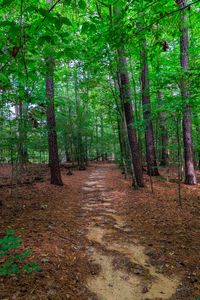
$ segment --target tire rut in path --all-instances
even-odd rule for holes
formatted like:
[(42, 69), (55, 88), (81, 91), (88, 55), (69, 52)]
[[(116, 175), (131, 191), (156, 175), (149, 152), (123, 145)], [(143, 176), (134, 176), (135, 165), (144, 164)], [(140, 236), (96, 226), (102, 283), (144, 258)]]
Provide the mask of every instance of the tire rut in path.
[[(88, 217), (88, 228), (87, 238), (93, 245), (88, 251), (93, 262), (101, 266), (101, 272), (95, 277), (89, 278), (87, 284), (90, 291), (96, 294), (99, 300), (122, 300), (169, 299), (175, 293), (180, 280), (176, 277), (170, 279), (162, 274), (158, 273), (155, 267), (150, 264), (149, 260), (144, 251), (145, 249), (134, 240), (128, 242), (125, 235), (123, 240), (123, 235), (130, 230), (122, 218), (113, 207), (114, 199), (111, 192), (105, 186), (106, 178), (109, 174), (109, 166), (104, 166), (97, 169), (90, 175), (83, 188), (84, 195), (83, 200), (83, 208), (84, 212)], [(122, 258), (122, 266), (118, 268), (115, 266)], [(129, 272), (124, 268), (126, 264), (132, 272)], [(120, 239), (116, 237), (119, 230), (121, 234)]]

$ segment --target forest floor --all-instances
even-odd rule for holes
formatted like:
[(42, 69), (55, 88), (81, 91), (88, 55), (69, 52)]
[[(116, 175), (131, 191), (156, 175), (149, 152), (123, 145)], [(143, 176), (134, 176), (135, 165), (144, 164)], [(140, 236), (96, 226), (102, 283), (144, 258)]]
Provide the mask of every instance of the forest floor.
[[(44, 182), (34, 181), (22, 185), (18, 184), (11, 189), (8, 185), (0, 189), (1, 214), (0, 225), (0, 237), (4, 236), (6, 228), (11, 228), (23, 239), (22, 249), (32, 248), (33, 252), (29, 259), (40, 264), (42, 272), (28, 274), (22, 273), (7, 277), (0, 277), (0, 300), (18, 299), (35, 300), (51, 299), (94, 300), (195, 300), (200, 299), (200, 184), (193, 186), (180, 185), (183, 203), (182, 209), (177, 203), (178, 191), (174, 173), (168, 174), (165, 170), (161, 170), (162, 177), (153, 178), (154, 193), (152, 194), (148, 176), (145, 176), (145, 188), (135, 191), (131, 186), (131, 180), (125, 180), (116, 165), (107, 163), (93, 163), (84, 171), (73, 170), (73, 176), (67, 176), (64, 167), (62, 171), (64, 187), (56, 187), (49, 184), (48, 168), (44, 166), (30, 166), (30, 174), (42, 174)], [(5, 180), (9, 167), (5, 165), (1, 170)]]

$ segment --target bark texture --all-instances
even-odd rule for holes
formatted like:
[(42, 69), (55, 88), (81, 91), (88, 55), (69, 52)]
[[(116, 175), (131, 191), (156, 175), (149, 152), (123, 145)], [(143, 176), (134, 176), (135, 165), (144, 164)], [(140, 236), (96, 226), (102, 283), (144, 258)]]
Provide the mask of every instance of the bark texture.
[(46, 59), (47, 70), (46, 77), (46, 88), (47, 110), (47, 116), (48, 136), (49, 158), (50, 169), (51, 173), (51, 184), (58, 185), (63, 185), (61, 177), (59, 162), (58, 150), (57, 143), (56, 122), (55, 118), (54, 99), (54, 83), (53, 79), (54, 65), (54, 61), (50, 57)]
[(85, 162), (85, 154), (83, 141), (82, 126), (82, 116), (80, 100), (78, 92), (78, 66), (75, 71), (74, 78), (74, 82), (75, 98), (76, 104), (77, 122), (77, 159), (79, 167), (79, 170), (84, 170), (86, 169)]
[(139, 149), (137, 139), (136, 130), (134, 127), (134, 122), (133, 109), (131, 99), (129, 76), (127, 69), (127, 62), (124, 49), (118, 49), (119, 65), (120, 88), (121, 98), (123, 99), (123, 103), (124, 109), (127, 128), (128, 138), (131, 151), (132, 159), (132, 161), (134, 169), (136, 181), (139, 187), (144, 187), (144, 182), (143, 177), (142, 166), (139, 153)]
[(136, 129), (134, 127), (134, 120), (133, 109), (132, 105), (130, 87), (129, 76), (127, 68), (127, 64), (126, 53), (124, 46), (123, 35), (119, 26), (121, 19), (121, 5), (120, 1), (115, 4), (115, 7), (113, 8), (114, 16), (114, 20), (113, 24), (115, 27), (115, 29), (118, 33), (120, 42), (117, 48), (118, 64), (118, 70), (119, 84), (119, 88), (120, 96), (124, 110), (125, 117), (127, 130), (128, 140), (130, 148), (132, 164), (133, 176), (133, 183), (135, 186), (144, 187), (143, 173), (138, 144), (137, 139)]
[[(160, 133), (161, 147), (161, 152), (160, 165), (163, 166), (167, 166), (168, 164), (168, 148), (167, 150), (168, 142), (168, 136), (166, 122), (166, 112), (162, 111), (161, 110), (160, 117), (160, 127), (161, 135)], [(158, 101), (161, 108), (163, 100), (163, 95), (161, 91), (158, 91)]]
[(143, 114), (145, 125), (145, 133), (146, 151), (147, 171), (148, 175), (155, 176), (159, 175), (159, 173), (157, 167), (155, 148), (154, 142), (154, 138), (153, 125), (151, 119), (150, 95), (149, 91), (148, 72), (148, 66), (146, 48), (146, 42), (144, 38), (141, 42), (141, 88), (142, 96)]
[[(182, 100), (186, 103), (183, 111), (183, 118), (182, 122), (183, 130), (184, 157), (185, 165), (185, 184), (193, 185), (197, 183), (193, 160), (192, 137), (192, 129), (191, 114), (190, 107), (187, 103), (187, 100), (189, 96), (189, 86), (187, 78), (187, 75), (183, 72), (180, 85), (181, 94)], [(182, 9), (187, 5), (187, 0), (176, 0), (177, 3), (182, 10), (180, 12), (180, 34), (181, 32), (180, 41), (180, 63), (183, 70), (187, 71), (189, 66), (188, 43), (188, 18), (186, 9)]]

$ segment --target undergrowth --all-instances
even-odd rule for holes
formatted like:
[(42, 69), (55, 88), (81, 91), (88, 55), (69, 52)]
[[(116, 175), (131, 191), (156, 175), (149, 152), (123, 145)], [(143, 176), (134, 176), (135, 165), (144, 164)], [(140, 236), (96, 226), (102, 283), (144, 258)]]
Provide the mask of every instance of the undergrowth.
[(16, 273), (20, 273), (21, 271), (25, 271), (26, 273), (30, 273), (35, 271), (40, 273), (41, 269), (40, 267), (37, 263), (33, 262), (25, 262), (28, 256), (32, 253), (32, 249), (22, 250), (24, 251), (20, 250), (16, 254), (16, 249), (20, 247), (22, 242), (21, 238), (17, 236), (15, 236), (14, 230), (10, 229), (6, 229), (6, 235), (1, 239), (0, 240), (0, 276), (8, 276)]

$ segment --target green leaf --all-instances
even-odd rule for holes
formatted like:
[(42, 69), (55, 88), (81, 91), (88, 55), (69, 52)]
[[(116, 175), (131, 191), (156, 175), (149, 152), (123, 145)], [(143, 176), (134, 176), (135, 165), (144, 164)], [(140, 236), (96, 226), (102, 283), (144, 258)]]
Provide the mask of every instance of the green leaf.
[(22, 252), (19, 254), (17, 254), (14, 256), (15, 260), (18, 260), (16, 261), (21, 262), (25, 260), (32, 252), (32, 251), (33, 250), (30, 249), (26, 250)]
[(41, 272), (41, 268), (37, 263), (31, 262), (29, 263), (27, 263), (27, 264), (23, 266), (23, 269), (28, 273), (30, 273), (34, 271), (37, 272)]
[(56, 17), (55, 21), (55, 25), (57, 30), (60, 30), (63, 24), (61, 21), (61, 19), (57, 19)]
[(80, 9), (84, 10), (86, 7), (86, 2), (83, 0), (79, 0), (78, 5)]
[(2, 73), (0, 73), (0, 85), (6, 87), (9, 83), (9, 78), (7, 77)]
[(13, 2), (15, 1), (13, 0), (3, 0), (2, 5), (3, 7), (8, 6)]
[(36, 12), (38, 8), (36, 5), (33, 4), (31, 5), (27, 8), (26, 7), (26, 12)]
[(61, 17), (61, 22), (66, 25), (71, 26), (72, 24), (70, 20), (66, 17)]
[(82, 25), (81, 31), (83, 34), (87, 32), (89, 27), (89, 23), (88, 22), (84, 22)]
[(49, 12), (45, 9), (43, 8), (41, 8), (38, 10), (41, 15), (45, 17), (48, 17), (49, 16)]
[(46, 35), (44, 35), (40, 37), (38, 41), (39, 43), (43, 44), (44, 42), (51, 43), (52, 43), (52, 36)]
[(6, 235), (9, 236), (14, 236), (14, 230), (12, 229), (7, 229), (6, 231)]
[(82, 25), (81, 33), (82, 32), (84, 34), (88, 32), (88, 31), (95, 32), (96, 31), (96, 27), (95, 24), (87, 22), (84, 22)]
[(19, 273), (20, 271), (17, 265), (18, 264), (11, 264), (11, 260), (10, 259), (9, 264), (3, 264), (2, 268), (1, 266), (0, 269), (0, 276), (4, 275), (2, 276), (9, 275), (15, 273)]

